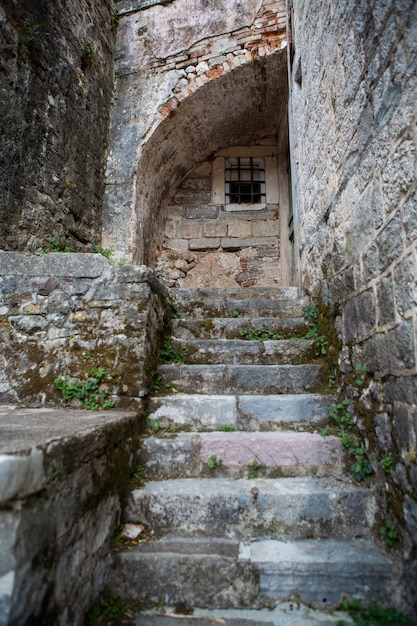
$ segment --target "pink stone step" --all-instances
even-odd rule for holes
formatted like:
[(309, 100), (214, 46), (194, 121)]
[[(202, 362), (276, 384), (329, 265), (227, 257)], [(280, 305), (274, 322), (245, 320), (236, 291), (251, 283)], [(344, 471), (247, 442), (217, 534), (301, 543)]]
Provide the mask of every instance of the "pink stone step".
[(201, 459), (205, 464), (214, 453), (227, 466), (246, 466), (255, 459), (262, 465), (268, 467), (300, 465), (331, 465), (340, 463), (342, 456), (342, 450), (339, 438), (331, 436), (322, 438), (319, 434), (284, 432), (238, 432), (232, 433), (214, 432), (202, 435), (200, 453)]
[(144, 439), (141, 446), (139, 463), (147, 467), (149, 477), (195, 477), (208, 474), (209, 468), (208, 460), (214, 455), (219, 463), (209, 475), (229, 475), (234, 476), (251, 475), (253, 469), (265, 468), (265, 476), (275, 475), (288, 476), (323, 476), (330, 475), (334, 476), (341, 475), (343, 470), (344, 455), (339, 438), (332, 436), (323, 437), (319, 435), (305, 432), (268, 431), (262, 432), (241, 432), (218, 432), (163, 434)]

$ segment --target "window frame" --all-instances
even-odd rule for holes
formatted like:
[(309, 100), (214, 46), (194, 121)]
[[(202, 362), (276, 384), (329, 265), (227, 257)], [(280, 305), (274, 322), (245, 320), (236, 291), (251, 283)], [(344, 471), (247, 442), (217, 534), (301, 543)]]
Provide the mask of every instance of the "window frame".
[[(235, 147), (219, 151), (215, 156), (213, 163), (212, 188), (212, 203), (218, 205), (222, 205), (225, 211), (258, 211), (267, 208), (268, 204), (276, 205), (279, 203), (277, 150), (276, 146), (268, 145), (260, 145), (249, 147)], [(226, 204), (226, 192), (225, 165), (226, 159), (235, 158), (237, 157), (246, 158), (250, 157), (263, 159), (265, 168), (265, 201), (260, 203), (232, 203)]]

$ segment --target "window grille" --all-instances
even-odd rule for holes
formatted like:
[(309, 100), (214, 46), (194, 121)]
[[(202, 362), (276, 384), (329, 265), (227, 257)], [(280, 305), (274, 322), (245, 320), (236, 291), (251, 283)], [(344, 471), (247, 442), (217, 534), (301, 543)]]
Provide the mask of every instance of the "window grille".
[(258, 204), (266, 202), (265, 179), (265, 167), (263, 158), (245, 157), (234, 157), (225, 160), (225, 198), (226, 204)]

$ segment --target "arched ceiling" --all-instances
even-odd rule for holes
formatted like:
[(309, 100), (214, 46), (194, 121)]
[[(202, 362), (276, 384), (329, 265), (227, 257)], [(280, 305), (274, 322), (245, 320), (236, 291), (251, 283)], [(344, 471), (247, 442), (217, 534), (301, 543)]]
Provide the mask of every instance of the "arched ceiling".
[(186, 99), (157, 128), (142, 149), (137, 169), (136, 224), (136, 262), (152, 263), (153, 254), (160, 230), (163, 209), (185, 175), (197, 164), (208, 158), (219, 149), (233, 145), (250, 145), (262, 137), (277, 134), (280, 149), (285, 151), (288, 133), (287, 124), (287, 84), (286, 49), (244, 65), (206, 84)]

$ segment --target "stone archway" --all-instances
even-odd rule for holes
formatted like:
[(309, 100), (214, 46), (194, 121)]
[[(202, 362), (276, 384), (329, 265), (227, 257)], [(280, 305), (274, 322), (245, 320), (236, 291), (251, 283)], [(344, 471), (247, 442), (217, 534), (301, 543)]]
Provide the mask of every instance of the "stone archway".
[[(155, 251), (164, 246), (165, 226), (170, 218), (169, 209), (183, 181), (204, 163), (213, 163), (214, 156), (220, 151), (238, 146), (247, 151), (249, 146), (274, 145), (274, 154), (277, 160), (277, 173), (279, 196), (269, 209), (280, 213), (281, 223), (281, 237), (281, 254), (285, 248), (285, 216), (288, 210), (287, 153), (288, 149), (286, 49), (245, 64), (207, 83), (183, 101), (176, 104), (176, 108), (165, 112), (165, 117), (141, 149), (135, 179), (136, 187), (133, 212), (124, 220), (125, 233), (118, 231), (119, 240), (130, 240), (131, 255), (135, 262), (155, 266)], [(286, 263), (277, 279), (288, 284), (289, 278)], [(213, 207), (217, 203), (211, 197), (206, 199), (206, 203)]]

